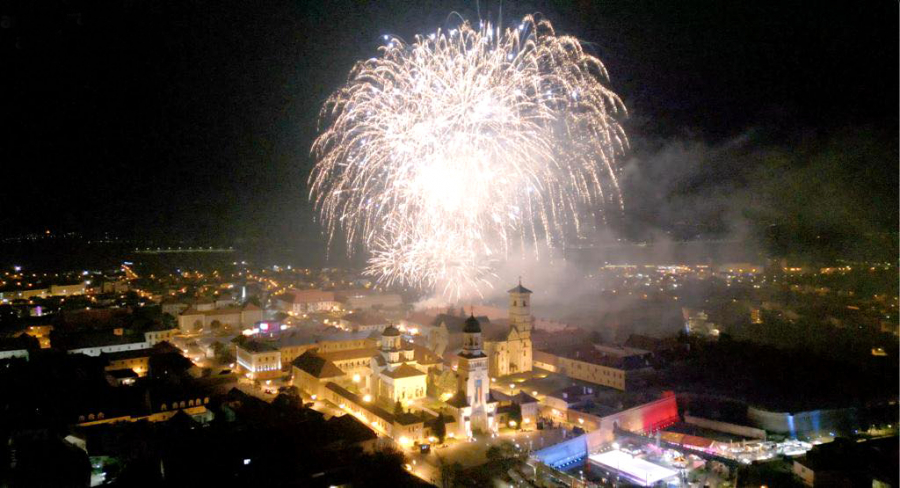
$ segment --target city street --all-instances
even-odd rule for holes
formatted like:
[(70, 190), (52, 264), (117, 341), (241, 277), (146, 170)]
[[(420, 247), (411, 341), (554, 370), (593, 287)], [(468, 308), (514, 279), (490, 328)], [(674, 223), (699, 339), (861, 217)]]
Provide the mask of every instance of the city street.
[(411, 472), (421, 478), (436, 485), (440, 483), (440, 472), (438, 456), (442, 457), (447, 465), (458, 462), (465, 468), (476, 466), (487, 462), (486, 453), (489, 447), (499, 444), (504, 441), (511, 441), (518, 444), (521, 448), (527, 451), (534, 451), (563, 441), (563, 429), (548, 429), (544, 430), (509, 432), (503, 432), (494, 438), (487, 436), (471, 442), (448, 440), (445, 448), (433, 448), (431, 453), (426, 455), (420, 454), (410, 450), (405, 451), (410, 460)]

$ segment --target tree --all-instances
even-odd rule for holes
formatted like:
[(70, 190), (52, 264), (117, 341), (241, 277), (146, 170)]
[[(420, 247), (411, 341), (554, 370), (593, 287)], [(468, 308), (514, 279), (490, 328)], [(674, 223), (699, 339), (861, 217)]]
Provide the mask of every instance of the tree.
[(291, 386), (293, 387), (286, 388), (277, 395), (271, 404), (274, 406), (285, 409), (296, 409), (302, 407), (302, 404), (298, 388)]
[(517, 461), (521, 460), (523, 453), (519, 452), (513, 443), (509, 441), (504, 441), (499, 444), (492, 446), (487, 450), (486, 455), (489, 462), (496, 463), (505, 471), (514, 466)]
[(403, 408), (401, 403), (398, 399), (395, 404), (394, 409), (394, 415), (397, 416), (401, 415), (403, 412)]
[(441, 456), (437, 456), (438, 464), (438, 468), (440, 475), (442, 488), (450, 488), (459, 485), (458, 481), (460, 481), (463, 467), (460, 462), (447, 463), (445, 458)]
[(217, 341), (210, 346), (213, 350), (216, 360), (220, 363), (224, 364), (228, 364), (234, 362), (234, 356), (231, 351), (230, 347), (221, 342)]
[(521, 429), (522, 418), (521, 407), (519, 404), (514, 403), (510, 406), (510, 410), (508, 414), (509, 419), (511, 422), (515, 422), (515, 426), (519, 429)]
[(446, 434), (446, 426), (445, 421), (441, 412), (439, 412), (437, 418), (434, 423), (433, 433), (436, 438), (437, 436), (439, 444), (443, 444)]
[(162, 322), (166, 328), (172, 329), (177, 328), (177, 323), (175, 317), (168, 313), (163, 313), (161, 317)]
[(210, 330), (215, 332), (216, 331), (220, 329), (221, 329), (222, 325), (220, 321), (218, 320), (213, 320), (210, 324)]

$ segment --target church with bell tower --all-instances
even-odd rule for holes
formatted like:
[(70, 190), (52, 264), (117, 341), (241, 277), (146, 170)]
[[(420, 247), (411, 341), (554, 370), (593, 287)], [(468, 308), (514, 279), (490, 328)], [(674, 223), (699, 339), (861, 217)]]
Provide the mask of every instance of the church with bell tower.
[(458, 355), (457, 372), (457, 393), (446, 403), (453, 409), (452, 413), (460, 435), (470, 437), (477, 431), (489, 433), (497, 431), (496, 414), (497, 402), (490, 396), (490, 379), (488, 373), (488, 357), (483, 351), (482, 333), (479, 321), (472, 315), (465, 321), (463, 329), (463, 346)]
[(531, 311), (531, 299), (532, 291), (523, 286), (520, 279), (518, 285), (508, 291), (508, 311), (509, 329), (500, 337), (495, 340), (486, 342), (485, 349), (489, 357), (489, 372), (492, 377), (499, 377), (522, 372), (527, 372), (533, 370), (533, 351), (531, 334), (534, 321)]

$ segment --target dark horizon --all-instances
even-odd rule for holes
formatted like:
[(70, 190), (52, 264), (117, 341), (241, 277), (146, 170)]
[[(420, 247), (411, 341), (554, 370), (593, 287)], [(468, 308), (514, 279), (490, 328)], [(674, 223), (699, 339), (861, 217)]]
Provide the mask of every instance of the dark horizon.
[[(280, 2), (267, 9), (193, 2), (119, 2), (101, 7), (85, 2), (14, 2), (0, 8), (0, 51), (7, 67), (2, 83), (7, 115), (5, 189), (0, 196), (2, 237), (50, 231), (97, 235), (106, 232), (129, 238), (225, 242), (264, 240), (314, 246), (324, 243), (307, 198), (306, 179), (311, 166), (309, 150), (321, 101), (343, 81), (355, 61), (376, 55), (384, 33), (407, 37), (455, 22), (452, 11), (476, 21), (479, 10), (477, 2), (338, 2), (323, 6)], [(816, 11), (783, 2), (742, 3), (543, 2), (503, 3), (501, 24), (508, 24), (528, 13), (541, 12), (561, 32), (577, 36), (608, 66), (611, 88), (622, 96), (631, 114), (625, 122), (633, 147), (622, 161), (625, 213), (611, 217), (613, 232), (637, 240), (661, 236), (675, 239), (762, 236), (762, 230), (792, 220), (771, 210), (787, 206), (782, 200), (756, 209), (757, 195), (795, 190), (810, 194), (795, 207), (819, 206), (841, 210), (799, 217), (813, 224), (785, 231), (803, 245), (807, 235), (829, 232), (843, 239), (855, 233), (896, 233), (898, 100), (896, 4), (886, 2), (851, 11), (834, 6), (819, 6)], [(498, 2), (481, 2), (481, 17), (496, 19), (501, 10)], [(812, 187), (808, 175), (823, 173), (831, 180)], [(847, 201), (860, 208), (843, 209)]]

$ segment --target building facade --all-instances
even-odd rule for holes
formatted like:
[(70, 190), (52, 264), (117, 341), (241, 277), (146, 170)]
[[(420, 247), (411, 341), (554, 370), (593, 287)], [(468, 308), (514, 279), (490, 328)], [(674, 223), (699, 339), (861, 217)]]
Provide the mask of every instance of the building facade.
[(211, 301), (207, 304), (195, 304), (181, 313), (178, 317), (178, 326), (182, 333), (187, 334), (196, 333), (215, 326), (228, 328), (241, 329), (250, 328), (258, 322), (263, 320), (263, 311), (258, 307), (249, 303), (241, 307), (228, 307), (219, 309), (215, 309), (215, 302)]
[(476, 431), (491, 433), (498, 431), (496, 419), (497, 403), (490, 395), (490, 380), (488, 372), (488, 356), (484, 354), (480, 324), (474, 316), (470, 316), (465, 323), (463, 331), (463, 347), (458, 356), (457, 383), (457, 393), (447, 403), (451, 408), (451, 413), (454, 418), (458, 431), (456, 435), (465, 438), (472, 437)]
[(237, 346), (236, 351), (236, 361), (241, 372), (245, 374), (248, 378), (256, 380), (265, 380), (281, 377), (281, 355), (278, 349), (266, 343), (255, 341), (249, 341)]
[(489, 372), (492, 377), (500, 377), (512, 374), (531, 371), (533, 367), (533, 347), (531, 334), (535, 317), (531, 313), (531, 291), (522, 286), (520, 282), (516, 287), (508, 291), (509, 299), (508, 311), (509, 329), (505, 334), (497, 340), (485, 342), (485, 351), (489, 357)]
[(300, 315), (313, 312), (328, 312), (341, 310), (341, 305), (338, 301), (334, 292), (317, 290), (300, 290), (292, 289), (283, 294), (279, 295), (274, 298), (275, 305), (278, 310), (289, 314)]

